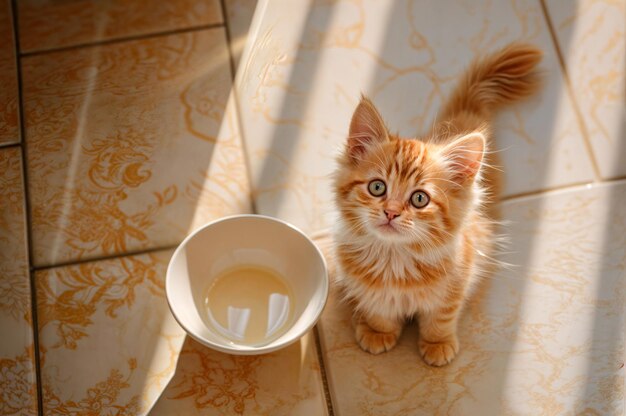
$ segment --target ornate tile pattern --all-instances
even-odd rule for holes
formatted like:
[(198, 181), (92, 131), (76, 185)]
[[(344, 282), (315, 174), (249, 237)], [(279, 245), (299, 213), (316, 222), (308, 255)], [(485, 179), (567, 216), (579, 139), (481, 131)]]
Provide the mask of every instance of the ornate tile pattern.
[(172, 377), (185, 336), (170, 312), (166, 302), (164, 284), (165, 272), (171, 253), (167, 251), (36, 271), (40, 354), (44, 413), (59, 415), (90, 414), (116, 414), (145, 415)]
[[(626, 202), (626, 180), (616, 184), (584, 187), (506, 202), (503, 207), (504, 218), (511, 224), (504, 230), (510, 239), (510, 251), (499, 259), (512, 265), (497, 272), (492, 278), (485, 281), (478, 294), (469, 304), (460, 323), (461, 354), (447, 367), (435, 368), (426, 366), (418, 355), (416, 323), (407, 327), (396, 349), (375, 357), (360, 350), (355, 341), (350, 322), (350, 311), (333, 296), (321, 320), (322, 343), (336, 415), (425, 415), (442, 414), (527, 415), (580, 414), (622, 415), (624, 411), (626, 320), (624, 301), (626, 294), (626, 212), (622, 208)], [(320, 241), (328, 247), (330, 242), (328, 237)]]
[(279, 351), (261, 356), (235, 356), (221, 353), (208, 349), (188, 337), (181, 353), (175, 375), (151, 413), (151, 416), (191, 415), (286, 415), (292, 416), (327, 415), (327, 407), (324, 396), (317, 353), (313, 334), (309, 333), (298, 342)]
[(229, 98), (230, 80), (228, 56), (223, 29), (215, 29), (27, 57), (23, 59), (24, 104), (33, 231), (34, 262), (38, 267), (143, 249), (165, 247), (176, 244), (195, 227), (217, 217), (250, 211), (250, 197), (235, 109)]
[(250, 33), (255, 35), (242, 61), (236, 82), (256, 204), (260, 212), (288, 220), (307, 230), (321, 230), (332, 224), (332, 195), (329, 176), (334, 169), (334, 158), (344, 143), (350, 117), (362, 91), (371, 96), (390, 126), (409, 137), (428, 129), (442, 101), (473, 57), (520, 39), (535, 44), (544, 50), (545, 87), (538, 96), (501, 114), (495, 130), (496, 148), (502, 150), (502, 163), (508, 173), (504, 193), (511, 195), (593, 180), (593, 171), (564, 81), (540, 2), (532, 0), (487, 2), (396, 1), (274, 2), (260, 0)]
[(18, 91), (15, 44), (11, 4), (11, 0), (5, 0), (0, 3), (0, 46), (0, 86), (0, 144), (19, 142), (18, 113)]
[(0, 149), (0, 333), (2, 337), (0, 344), (0, 415), (37, 415), (37, 400), (31, 308), (31, 299), (26, 240), (26, 226), (20, 148)]
[(23, 52), (29, 52), (89, 43), (106, 40), (168, 31), (223, 22), (219, 0), (171, 0), (167, 1), (153, 0), (78, 0), (68, 1), (46, 0), (21, 0), (17, 2), (20, 33), (20, 47)]
[(613, 1), (583, 0), (575, 2), (565, 2), (557, 0), (547, 0), (546, 4), (554, 27), (559, 44), (565, 58), (575, 97), (581, 112), (602, 178), (622, 177), (626, 174), (626, 100), (626, 0)]

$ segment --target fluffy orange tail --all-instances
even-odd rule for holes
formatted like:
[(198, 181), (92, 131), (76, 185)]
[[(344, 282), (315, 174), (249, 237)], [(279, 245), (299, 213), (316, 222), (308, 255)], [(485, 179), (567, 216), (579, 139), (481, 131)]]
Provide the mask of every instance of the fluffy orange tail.
[(489, 119), (492, 114), (501, 107), (530, 95), (538, 89), (541, 81), (536, 68), (542, 57), (542, 51), (531, 45), (513, 43), (494, 53), (476, 61), (471, 65), (450, 97), (441, 115), (441, 120), (449, 120), (466, 112), (466, 116), (472, 115)]
[[(530, 45), (513, 43), (494, 53), (474, 62), (465, 73), (460, 82), (454, 90), (440, 115), (439, 120), (434, 126), (432, 140), (444, 142), (461, 134), (480, 130), (486, 137), (490, 137), (490, 121), (494, 113), (502, 107), (531, 95), (540, 87), (541, 80), (536, 68), (542, 57), (542, 51)], [(488, 190), (492, 199), (498, 196), (502, 187), (502, 174), (496, 166), (500, 165), (497, 153), (487, 152), (483, 160), (482, 178), (484, 187)], [(490, 204), (489, 217), (499, 218), (496, 204)]]

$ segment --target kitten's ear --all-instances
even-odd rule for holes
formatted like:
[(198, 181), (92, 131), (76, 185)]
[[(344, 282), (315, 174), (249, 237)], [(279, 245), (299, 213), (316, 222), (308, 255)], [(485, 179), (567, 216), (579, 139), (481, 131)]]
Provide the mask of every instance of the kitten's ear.
[(450, 169), (453, 173), (453, 179), (458, 182), (462, 183), (469, 179), (473, 179), (479, 171), (484, 153), (486, 141), (484, 134), (480, 132), (473, 132), (457, 139), (443, 148), (441, 154), (449, 163)]
[(360, 102), (355, 110), (351, 120), (347, 145), (347, 150), (348, 154), (353, 160), (357, 160), (367, 151), (367, 147), (373, 144), (386, 141), (388, 140), (388, 131), (382, 118), (372, 102), (367, 97), (362, 96)]

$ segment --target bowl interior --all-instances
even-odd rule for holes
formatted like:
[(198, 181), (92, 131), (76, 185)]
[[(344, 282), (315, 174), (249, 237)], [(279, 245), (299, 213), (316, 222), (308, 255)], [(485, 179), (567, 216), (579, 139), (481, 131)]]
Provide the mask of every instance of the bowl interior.
[[(245, 354), (270, 352), (297, 339), (313, 325), (321, 313), (328, 294), (328, 279), (324, 259), (314, 244), (301, 232), (284, 222), (264, 216), (245, 215), (223, 219), (207, 225), (189, 236), (174, 253), (167, 271), (166, 288), (168, 301), (174, 315), (183, 328), (193, 337), (206, 345), (225, 352)], [(209, 323), (204, 304), (207, 290), (219, 273), (238, 265), (255, 265), (270, 268), (282, 275), (291, 289), (294, 299), (292, 326), (283, 334), (265, 345), (252, 347), (232, 343), (215, 331)]]

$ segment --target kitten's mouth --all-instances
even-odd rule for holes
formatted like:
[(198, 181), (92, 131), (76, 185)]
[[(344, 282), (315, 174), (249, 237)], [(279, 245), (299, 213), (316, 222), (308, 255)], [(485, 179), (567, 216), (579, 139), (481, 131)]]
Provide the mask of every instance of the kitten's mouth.
[(388, 233), (392, 233), (396, 234), (400, 232), (399, 231), (393, 223), (389, 222), (384, 222), (386, 223), (379, 224), (377, 228), (383, 232)]

